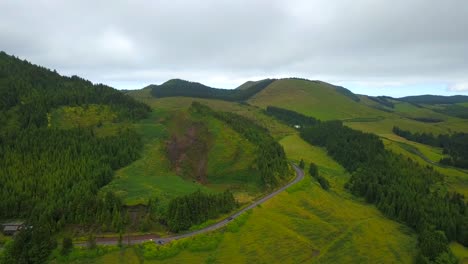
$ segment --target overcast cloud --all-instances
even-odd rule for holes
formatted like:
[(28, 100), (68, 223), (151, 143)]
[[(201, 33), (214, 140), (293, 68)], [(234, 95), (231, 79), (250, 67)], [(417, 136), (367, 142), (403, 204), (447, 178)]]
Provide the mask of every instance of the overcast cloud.
[(0, 0), (0, 50), (56, 70), (65, 75), (76, 74), (96, 82), (105, 83), (121, 89), (126, 88), (137, 89), (152, 83), (160, 83), (172, 78), (183, 78), (222, 88), (233, 88), (250, 79), (293, 76), (322, 80), (343, 85), (358, 93), (400, 95), (428, 93), (437, 94), (468, 94), (468, 0), (405, 0), (383, 1), (378, 0), (260, 1), (245, 0), (227, 1), (215, 0), (211, 1), (120, 1), (116, 0), (50, 1)]

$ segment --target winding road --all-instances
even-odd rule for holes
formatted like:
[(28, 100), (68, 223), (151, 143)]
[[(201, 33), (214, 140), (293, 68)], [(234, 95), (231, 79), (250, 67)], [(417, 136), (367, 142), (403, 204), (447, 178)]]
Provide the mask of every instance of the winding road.
[[(300, 181), (304, 178), (304, 172), (297, 166), (293, 164), (293, 167), (296, 173), (295, 179), (291, 181), (282, 187), (254, 202), (248, 206), (222, 220), (221, 221), (209, 226), (202, 229), (187, 233), (165, 237), (159, 237), (156, 235), (141, 235), (128, 237), (126, 236), (123, 237), (122, 242), (124, 244), (130, 245), (144, 243), (144, 242), (153, 241), (158, 244), (164, 244), (176, 240), (180, 239), (194, 236), (200, 234), (207, 233), (218, 229), (225, 226), (230, 222), (238, 217), (243, 213), (263, 203), (277, 195), (289, 187), (295, 184)], [(98, 238), (95, 244), (102, 245), (118, 245), (118, 238), (113, 237), (111, 238)], [(88, 243), (77, 243), (76, 246), (86, 246)]]

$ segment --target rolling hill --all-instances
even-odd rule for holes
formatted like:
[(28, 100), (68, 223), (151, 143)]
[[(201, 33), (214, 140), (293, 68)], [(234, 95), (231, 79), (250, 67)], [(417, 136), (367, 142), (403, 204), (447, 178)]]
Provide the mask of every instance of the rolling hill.
[[(440, 148), (411, 141), (392, 133), (393, 125), (414, 132), (430, 132), (436, 135), (468, 131), (468, 121), (445, 110), (467, 106), (459, 97), (447, 99), (437, 97), (407, 98), (373, 97), (355, 94), (344, 88), (323, 82), (294, 78), (246, 82), (234, 90), (215, 89), (202, 84), (175, 79), (159, 85), (151, 85), (141, 90), (120, 92), (106, 85), (95, 85), (78, 77), (63, 77), (54, 72), (0, 53), (0, 143), (8, 143), (0, 145), (0, 173), (2, 193), (0, 219), (25, 218), (30, 214), (37, 217), (37, 227), (48, 226), (51, 230), (21, 235), (27, 249), (36, 250), (35, 244), (44, 245), (45, 258), (51, 263), (220, 263), (309, 262), (330, 263), (412, 263), (419, 253), (418, 231), (388, 217), (380, 211), (382, 207), (350, 193), (348, 182), (356, 175), (331, 157), (337, 153), (305, 141), (294, 127), (271, 116), (265, 111), (268, 106), (287, 109), (322, 120), (340, 120), (348, 127), (378, 135), (383, 148), (423, 166), (431, 166), (443, 178), (428, 192), (444, 194), (455, 191), (468, 196), (468, 174), (466, 170), (437, 164), (446, 155)], [(185, 208), (203, 207), (196, 200), (193, 207), (186, 205), (198, 190), (207, 195), (199, 199), (208, 199), (229, 189), (241, 207), (271, 190), (264, 187), (261, 170), (270, 170), (271, 174), (286, 181), (289, 175), (277, 175), (271, 169), (275, 164), (259, 163), (260, 156), (269, 144), (257, 145), (266, 138), (273, 145), (282, 146), (273, 151), (295, 163), (316, 164), (321, 176), (329, 182), (331, 188), (325, 191), (311, 175), (267, 202), (236, 219), (223, 229), (163, 245), (149, 242), (133, 246), (99, 246), (95, 248), (75, 247), (66, 255), (62, 254), (62, 246), (53, 249), (53, 241), (71, 237), (74, 242), (92, 241), (95, 236), (112, 238), (149, 235), (162, 237), (170, 235), (166, 220), (171, 201), (183, 201)], [(199, 230), (229, 215), (211, 213), (211, 217), (191, 226), (189, 230)], [(468, 250), (462, 244), (452, 242), (451, 249), (462, 261)], [(0, 249), (6, 241), (5, 251), (20, 250), (10, 239), (0, 236)], [(195, 101), (212, 109), (209, 113), (193, 107)], [(186, 211), (178, 211), (172, 202), (173, 215), (190, 214)], [(12, 197), (24, 199), (27, 203), (16, 202)]]

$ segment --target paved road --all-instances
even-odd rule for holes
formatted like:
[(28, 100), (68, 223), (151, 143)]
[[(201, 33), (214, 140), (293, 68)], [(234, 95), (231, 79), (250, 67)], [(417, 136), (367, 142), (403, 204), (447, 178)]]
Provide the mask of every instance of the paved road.
[[(159, 244), (164, 244), (172, 241), (197, 235), (213, 231), (225, 226), (231, 221), (235, 219), (245, 212), (261, 204), (275, 196), (289, 187), (295, 184), (300, 181), (304, 178), (304, 173), (297, 165), (292, 165), (296, 173), (296, 178), (284, 186), (258, 200), (254, 202), (250, 205), (244, 208), (223, 220), (205, 228), (195, 231), (183, 234), (171, 236), (169, 237), (159, 238), (155, 235), (150, 235), (134, 236), (129, 240), (127, 240), (127, 237), (124, 237), (122, 243), (127, 244), (138, 244), (143, 243), (149, 241), (153, 241)], [(118, 238), (108, 238), (106, 239), (97, 240), (95, 244), (104, 245), (114, 245), (118, 244)], [(77, 246), (85, 246), (87, 243), (78, 243)]]

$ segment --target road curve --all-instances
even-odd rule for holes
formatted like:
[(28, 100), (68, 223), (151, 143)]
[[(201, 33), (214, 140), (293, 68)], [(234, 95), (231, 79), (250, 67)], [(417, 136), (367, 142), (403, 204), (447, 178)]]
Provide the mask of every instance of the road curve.
[[(129, 245), (144, 243), (144, 242), (153, 241), (158, 244), (164, 244), (172, 241), (197, 235), (213, 231), (225, 226), (230, 222), (238, 217), (243, 213), (263, 203), (277, 195), (289, 187), (295, 184), (300, 181), (304, 178), (304, 172), (297, 166), (293, 163), (293, 167), (296, 173), (295, 179), (280, 188), (258, 200), (257, 200), (248, 206), (233, 214), (219, 222), (205, 228), (191, 232), (172, 236), (168, 237), (160, 238), (154, 235), (149, 235), (135, 236), (130, 240), (127, 239), (127, 237), (123, 237), (122, 242), (124, 244), (131, 244)], [(96, 241), (96, 244), (101, 245), (118, 245), (118, 238), (110, 238), (100, 241)], [(86, 246), (86, 243), (78, 243), (74, 245), (81, 246)]]

